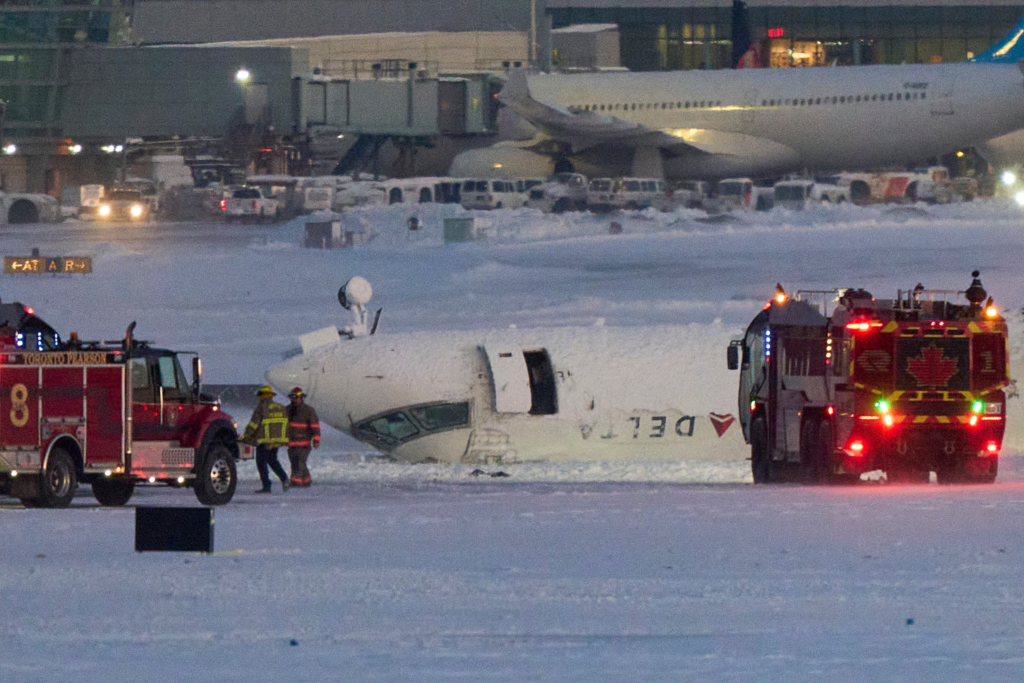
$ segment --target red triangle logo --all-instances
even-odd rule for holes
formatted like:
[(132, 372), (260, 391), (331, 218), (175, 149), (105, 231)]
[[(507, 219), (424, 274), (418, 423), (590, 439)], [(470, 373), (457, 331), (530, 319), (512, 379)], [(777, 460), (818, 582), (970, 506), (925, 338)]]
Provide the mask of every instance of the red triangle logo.
[(733, 423), (736, 419), (730, 414), (722, 414), (710, 413), (709, 417), (719, 438), (721, 438)]

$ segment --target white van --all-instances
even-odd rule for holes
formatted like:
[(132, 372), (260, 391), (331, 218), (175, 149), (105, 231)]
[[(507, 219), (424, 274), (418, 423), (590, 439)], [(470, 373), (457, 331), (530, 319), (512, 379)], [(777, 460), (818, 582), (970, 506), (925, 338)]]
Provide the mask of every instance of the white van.
[(663, 211), (670, 208), (671, 200), (664, 180), (649, 178), (631, 178), (627, 177), (617, 180), (613, 185), (612, 191), (613, 197), (612, 203), (614, 208), (630, 210), (640, 210), (648, 208), (655, 208)]
[(465, 179), (463, 183), (461, 195), (461, 205), (467, 209), (485, 209), (520, 208), (525, 204), (526, 198), (525, 194), (517, 192), (515, 182), (510, 180), (488, 179)]
[(717, 203), (721, 211), (740, 210), (753, 210), (756, 205), (756, 200), (753, 181), (748, 178), (732, 178), (719, 181), (717, 190), (718, 198)]
[(795, 210), (803, 210), (812, 205), (823, 204), (840, 204), (849, 201), (849, 189), (841, 186), (821, 183), (807, 179), (781, 181), (775, 184), (773, 190), (774, 206)]
[(336, 213), (352, 208), (366, 206), (377, 206), (386, 205), (388, 196), (384, 183), (377, 181), (353, 181), (340, 187), (335, 191), (332, 208)]
[(435, 183), (433, 178), (410, 178), (408, 179), (393, 179), (384, 182), (388, 204), (404, 204), (433, 203), (435, 194)]
[(527, 195), (526, 205), (547, 212), (561, 213), (567, 211), (584, 211), (587, 207), (587, 195), (588, 181), (585, 175), (573, 173), (560, 173), (554, 175), (542, 185), (531, 188)]

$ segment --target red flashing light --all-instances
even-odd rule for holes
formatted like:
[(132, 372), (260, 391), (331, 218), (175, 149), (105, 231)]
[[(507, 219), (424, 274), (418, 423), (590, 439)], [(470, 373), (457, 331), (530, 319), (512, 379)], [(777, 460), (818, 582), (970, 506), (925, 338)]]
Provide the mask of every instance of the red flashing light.
[(879, 420), (880, 418), (879, 416), (875, 415), (863, 415), (859, 416), (860, 421), (861, 420)]
[(219, 203), (220, 208), (222, 211), (226, 211), (226, 199), (221, 199)]
[(33, 308), (29, 306), (25, 306), (24, 309), (26, 314), (30, 315), (34, 315), (34, 310)]
[(983, 421), (997, 421), (1001, 420), (1001, 416), (984, 416), (980, 418)]
[(768, 28), (767, 33), (768, 37), (773, 39), (780, 38), (784, 38), (784, 28)]
[(893, 424), (893, 418), (891, 414), (886, 413), (883, 418), (884, 422), (887, 427), (891, 427)]
[(978, 424), (979, 418), (977, 415), (972, 415), (969, 422), (970, 426), (975, 426)]
[(858, 440), (851, 443), (849, 449), (854, 457), (858, 457), (863, 455), (864, 447), (863, 442)]
[(871, 321), (856, 321), (847, 323), (845, 327), (847, 330), (860, 331), (867, 331), (874, 328), (881, 328), (883, 324), (879, 321), (873, 320)]
[(834, 407), (829, 405), (826, 409), (827, 414), (830, 416), (834, 415)]
[(986, 444), (986, 451), (990, 453), (995, 453), (999, 450), (999, 446), (997, 442), (991, 441)]

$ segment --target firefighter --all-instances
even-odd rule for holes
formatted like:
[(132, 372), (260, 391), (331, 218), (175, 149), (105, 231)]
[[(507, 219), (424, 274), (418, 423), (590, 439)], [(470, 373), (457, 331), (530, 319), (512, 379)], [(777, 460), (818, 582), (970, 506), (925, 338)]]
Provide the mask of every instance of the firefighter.
[(304, 403), (304, 391), (299, 387), (295, 387), (289, 394), (292, 403), (287, 407), (288, 425), (288, 454), (291, 465), (291, 486), (309, 487), (311, 483), (311, 477), (307, 465), (307, 460), (312, 448), (318, 448), (320, 440), (320, 427), (317, 414), (312, 407)]
[(256, 445), (256, 462), (262, 486), (256, 493), (271, 493), (270, 469), (281, 479), (283, 490), (287, 491), (290, 486), (289, 478), (277, 458), (278, 447), (288, 445), (287, 430), (288, 420), (284, 406), (273, 401), (276, 392), (269, 386), (262, 386), (256, 393), (259, 401), (240, 441)]

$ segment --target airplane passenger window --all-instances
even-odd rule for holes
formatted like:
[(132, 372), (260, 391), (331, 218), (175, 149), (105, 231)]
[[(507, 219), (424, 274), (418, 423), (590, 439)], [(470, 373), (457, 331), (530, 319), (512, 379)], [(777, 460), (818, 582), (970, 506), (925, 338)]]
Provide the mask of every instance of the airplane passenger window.
[(469, 424), (470, 410), (468, 401), (459, 403), (444, 403), (411, 408), (408, 410), (424, 429), (428, 431), (435, 431)]
[(845, 103), (845, 96), (842, 96), (838, 98), (840, 103)]
[(666, 109), (667, 107), (667, 103), (662, 103), (661, 106), (662, 109)]
[(683, 103), (681, 102), (677, 102), (676, 105), (677, 108), (683, 108)]
[(899, 100), (903, 99), (902, 98), (902, 94), (901, 93), (897, 93), (896, 95), (896, 99)]
[(822, 104), (821, 103), (821, 98), (816, 98), (815, 104), (818, 105)]
[(376, 437), (388, 443), (395, 443), (413, 436), (419, 432), (416, 426), (412, 424), (408, 416), (402, 412), (396, 412), (378, 418), (365, 421), (357, 426), (357, 432), (372, 437)]
[(720, 107), (722, 106), (722, 102), (720, 101), (716, 101), (715, 105), (716, 107)]
[(767, 106), (767, 100), (762, 100), (761, 107)]
[(687, 101), (684, 105), (684, 108), (689, 109), (690, 107), (690, 102)]
[(926, 93), (922, 92), (920, 95), (921, 100), (926, 98)]

